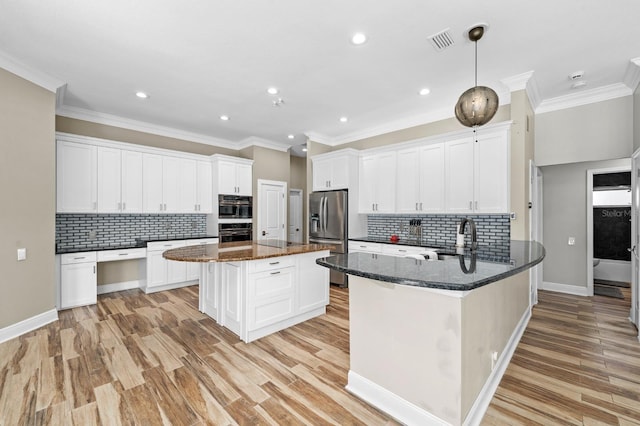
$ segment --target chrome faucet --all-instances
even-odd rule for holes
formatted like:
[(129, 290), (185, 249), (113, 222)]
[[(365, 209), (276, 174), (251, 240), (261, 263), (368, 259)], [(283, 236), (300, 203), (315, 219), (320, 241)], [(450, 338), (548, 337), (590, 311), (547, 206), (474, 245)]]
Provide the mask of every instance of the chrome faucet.
[(477, 231), (475, 222), (470, 218), (463, 218), (459, 226), (456, 242), (456, 247), (464, 247), (465, 243), (464, 244), (465, 227), (467, 223), (469, 223), (471, 232), (471, 237), (472, 241), (471, 246), (471, 250), (474, 251), (477, 249)]

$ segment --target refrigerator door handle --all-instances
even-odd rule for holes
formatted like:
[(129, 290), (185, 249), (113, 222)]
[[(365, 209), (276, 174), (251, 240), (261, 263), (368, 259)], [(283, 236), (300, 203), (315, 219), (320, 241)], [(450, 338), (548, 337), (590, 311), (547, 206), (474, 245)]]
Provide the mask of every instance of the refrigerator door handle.
[(324, 212), (324, 229), (325, 233), (327, 231), (328, 219), (328, 197), (325, 197)]

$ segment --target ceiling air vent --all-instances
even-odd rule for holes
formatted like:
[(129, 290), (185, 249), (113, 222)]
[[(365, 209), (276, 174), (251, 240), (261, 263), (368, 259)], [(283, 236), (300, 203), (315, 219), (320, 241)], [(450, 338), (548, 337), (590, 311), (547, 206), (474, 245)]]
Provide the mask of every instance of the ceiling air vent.
[(442, 51), (447, 48), (453, 45), (454, 43), (453, 39), (450, 33), (448, 28), (444, 30), (429, 37), (429, 40), (433, 46), (437, 51)]

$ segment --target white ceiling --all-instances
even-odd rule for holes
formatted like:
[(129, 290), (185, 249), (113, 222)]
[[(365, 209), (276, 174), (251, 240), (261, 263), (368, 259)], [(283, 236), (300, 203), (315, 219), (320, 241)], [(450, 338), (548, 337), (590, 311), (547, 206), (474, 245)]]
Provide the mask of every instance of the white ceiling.
[[(404, 124), (418, 124), (453, 116), (453, 107), (460, 93), (473, 85), (474, 45), (463, 37), (471, 25), (484, 21), (490, 28), (478, 45), (478, 84), (493, 87), (501, 97), (501, 104), (509, 101), (509, 89), (504, 81), (532, 70), (539, 104), (554, 102), (555, 98), (605, 92), (623, 87), (631, 60), (640, 57), (640, 3), (636, 0), (558, 0), (523, 1), (341, 0), (304, 1), (300, 0), (196, 0), (107, 0), (0, 0), (0, 58), (40, 73), (68, 85), (60, 91), (58, 114), (119, 123), (132, 128), (154, 127), (193, 140), (232, 148), (258, 142), (286, 147), (305, 143), (307, 135), (333, 145)], [(440, 53), (434, 50), (427, 37), (448, 28), (456, 44)], [(572, 90), (569, 74), (583, 69), (586, 86)], [(350, 37), (358, 30), (367, 34), (368, 41), (359, 47), (350, 43)], [(150, 94), (148, 100), (137, 99), (135, 92), (141, 90)], [(430, 95), (420, 97), (417, 93), (423, 86), (431, 89)], [(277, 97), (266, 93), (271, 85), (281, 90)], [(272, 105), (278, 96), (285, 101), (279, 108)], [(232, 117), (225, 123), (218, 118), (222, 113)], [(339, 117), (348, 116), (349, 122), (341, 123)]]

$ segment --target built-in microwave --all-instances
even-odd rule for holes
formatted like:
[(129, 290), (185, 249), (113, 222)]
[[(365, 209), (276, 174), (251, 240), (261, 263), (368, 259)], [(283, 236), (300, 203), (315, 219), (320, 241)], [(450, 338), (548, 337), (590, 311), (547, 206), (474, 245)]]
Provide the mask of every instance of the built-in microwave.
[(219, 207), (219, 219), (252, 219), (252, 196), (221, 195), (221, 194), (218, 201)]

